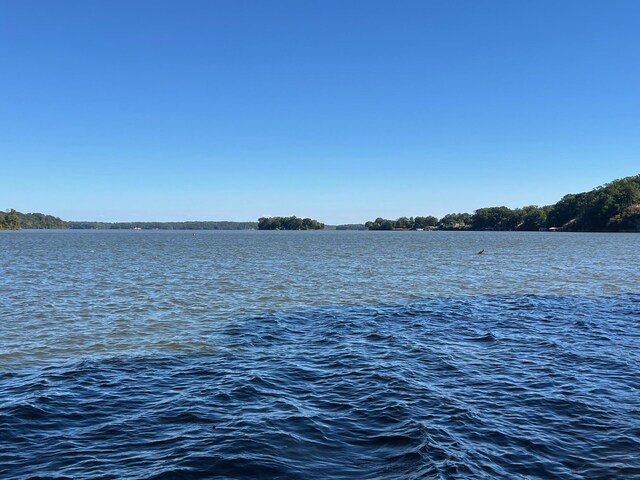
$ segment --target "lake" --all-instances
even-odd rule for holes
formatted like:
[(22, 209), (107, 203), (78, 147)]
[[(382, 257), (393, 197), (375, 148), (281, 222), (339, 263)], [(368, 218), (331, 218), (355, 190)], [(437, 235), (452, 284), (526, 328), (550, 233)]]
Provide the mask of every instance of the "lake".
[(374, 479), (455, 478), (640, 478), (640, 235), (521, 232), (36, 231), (0, 232), (0, 478), (147, 479), (191, 478)]

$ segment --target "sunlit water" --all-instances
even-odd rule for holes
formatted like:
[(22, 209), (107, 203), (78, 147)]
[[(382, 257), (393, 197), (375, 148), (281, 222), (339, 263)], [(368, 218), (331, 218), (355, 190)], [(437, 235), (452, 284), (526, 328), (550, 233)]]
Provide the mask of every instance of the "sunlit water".
[(533, 233), (362, 232), (21, 232), (0, 232), (0, 478), (280, 478), (284, 479), (537, 478), (640, 478), (640, 235)]

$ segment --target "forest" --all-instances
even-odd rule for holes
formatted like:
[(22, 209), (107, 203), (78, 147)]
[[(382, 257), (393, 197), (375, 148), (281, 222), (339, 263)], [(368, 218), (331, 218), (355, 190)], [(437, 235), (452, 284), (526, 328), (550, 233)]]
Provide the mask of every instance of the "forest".
[(24, 213), (18, 212), (14, 209), (10, 209), (5, 212), (0, 212), (0, 230), (39, 229), (64, 229), (69, 227), (66, 222), (57, 217), (40, 213)]
[(325, 228), (324, 224), (313, 219), (309, 218), (299, 218), (295, 216), (288, 217), (261, 217), (258, 221), (258, 230), (321, 230)]
[(401, 217), (395, 220), (379, 218), (364, 224), (370, 230), (415, 230), (419, 229), (462, 230), (528, 231), (551, 230), (589, 232), (640, 232), (640, 174), (616, 180), (587, 192), (566, 195), (553, 205), (541, 206), (532, 205), (513, 209), (503, 206), (479, 208), (473, 214), (465, 213), (450, 213), (439, 219), (431, 216), (423, 217)]
[(116, 222), (112, 223), (108, 222), (72, 221), (68, 223), (68, 228), (73, 229), (95, 229), (128, 230), (136, 229), (145, 230), (249, 230), (257, 228), (257, 222), (206, 221), (168, 222)]
[(329, 228), (340, 230), (472, 230), (527, 231), (551, 230), (585, 232), (640, 232), (640, 174), (615, 180), (587, 192), (566, 195), (553, 205), (540, 206), (531, 205), (513, 209), (503, 206), (477, 208), (473, 213), (450, 213), (439, 219), (434, 216), (401, 217), (395, 220), (380, 218), (361, 224), (339, 225), (331, 228), (312, 218), (284, 217), (262, 217), (256, 222), (204, 221), (182, 222), (84, 222), (74, 221), (66, 222), (57, 217), (40, 213), (22, 213), (12, 209), (0, 213), (0, 229), (116, 229), (237, 230), (256, 229), (263, 230), (318, 230)]

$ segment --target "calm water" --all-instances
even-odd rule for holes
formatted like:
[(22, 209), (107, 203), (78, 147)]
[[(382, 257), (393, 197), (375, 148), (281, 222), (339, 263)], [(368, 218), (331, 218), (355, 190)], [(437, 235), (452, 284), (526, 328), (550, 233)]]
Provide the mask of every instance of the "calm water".
[(533, 233), (360, 232), (21, 232), (0, 232), (0, 478), (156, 478), (409, 479), (418, 478), (640, 478), (640, 235)]

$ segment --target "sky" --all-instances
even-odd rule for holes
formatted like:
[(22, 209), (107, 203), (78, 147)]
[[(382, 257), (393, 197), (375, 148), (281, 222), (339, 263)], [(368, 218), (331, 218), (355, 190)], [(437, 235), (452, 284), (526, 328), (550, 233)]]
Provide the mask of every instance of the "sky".
[(67, 1), (0, 0), (0, 208), (52, 214), (67, 220), (126, 221), (232, 220), (247, 221), (272, 215), (311, 217), (327, 223), (362, 223), (376, 218), (470, 212), (480, 207), (553, 204), (565, 194), (586, 191), (617, 178), (640, 174), (640, 2), (636, 1), (367, 0)]

